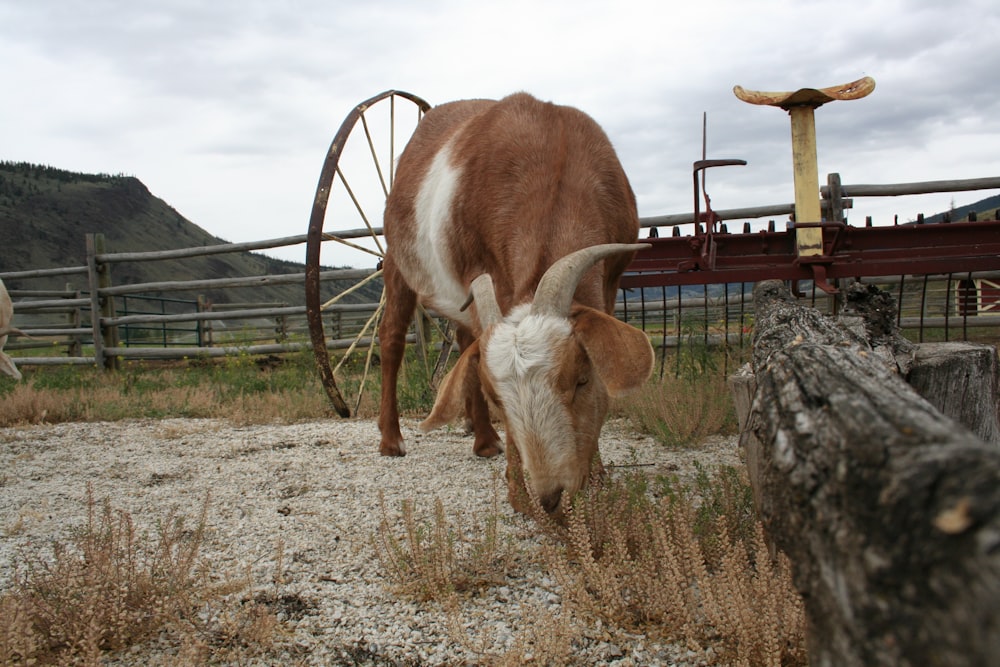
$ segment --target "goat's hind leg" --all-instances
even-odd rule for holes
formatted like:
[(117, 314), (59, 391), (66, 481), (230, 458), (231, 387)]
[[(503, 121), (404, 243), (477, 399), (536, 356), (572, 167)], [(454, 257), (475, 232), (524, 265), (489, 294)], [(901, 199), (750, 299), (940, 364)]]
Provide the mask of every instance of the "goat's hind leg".
[(381, 434), (380, 453), (384, 456), (404, 456), (405, 452), (399, 421), (397, 390), (398, 375), (405, 351), (405, 337), (416, 307), (416, 294), (406, 283), (388, 255), (384, 262), (385, 308), (378, 329), (381, 360), (381, 391), (378, 423)]

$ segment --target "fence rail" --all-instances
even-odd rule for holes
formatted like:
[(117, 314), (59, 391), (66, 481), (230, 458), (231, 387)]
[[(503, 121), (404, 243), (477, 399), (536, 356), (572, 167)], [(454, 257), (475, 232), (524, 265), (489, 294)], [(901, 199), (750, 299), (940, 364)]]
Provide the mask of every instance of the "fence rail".
[[(241, 354), (271, 354), (304, 350), (308, 329), (304, 299), (299, 303), (207, 303), (202, 299), (185, 301), (175, 312), (144, 312), (128, 305), (154, 292), (197, 291), (263, 286), (303, 284), (305, 273), (162, 281), (113, 286), (110, 265), (129, 262), (172, 261), (201, 256), (252, 251), (302, 244), (307, 235), (162, 251), (107, 253), (101, 235), (87, 235), (87, 265), (0, 273), (0, 278), (23, 282), (57, 276), (86, 277), (87, 289), (11, 290), (18, 325), (31, 338), (15, 338), (7, 342), (19, 365), (90, 364), (114, 369), (119, 359), (173, 359), (196, 356), (214, 357)], [(659, 349), (675, 348), (689, 341), (707, 345), (741, 345), (754, 316), (749, 283), (738, 285), (705, 285), (701, 287), (672, 287), (622, 290), (616, 310), (618, 316), (647, 331)], [(1000, 326), (1000, 319), (986, 315), (993, 307), (982, 308), (980, 285), (1000, 285), (1000, 273), (970, 273), (942, 276), (881, 278), (869, 281), (892, 286), (899, 302), (898, 323), (921, 340), (929, 329), (943, 330), (944, 339), (967, 338), (969, 330)], [(833, 174), (822, 193), (831, 209), (842, 210), (852, 205), (847, 196), (887, 196), (1000, 188), (1000, 178), (879, 185), (841, 185)], [(373, 303), (334, 303), (323, 315), (330, 320), (327, 347), (331, 349), (348, 349), (378, 306)], [(794, 212), (792, 203), (768, 206), (715, 211), (722, 220), (764, 217)], [(321, 281), (361, 281), (373, 278), (374, 269), (339, 269), (320, 272)], [(694, 213), (642, 218), (642, 228), (693, 224)], [(814, 290), (806, 300), (829, 313), (838, 307), (832, 298)], [(373, 231), (363, 228), (336, 232), (341, 239), (367, 238)], [(59, 348), (59, 356), (25, 353), (40, 348)], [(223, 328), (227, 323), (241, 323), (238, 336)], [(1000, 315), (1000, 290), (997, 286), (997, 310)], [(155, 336), (158, 346), (148, 344)]]

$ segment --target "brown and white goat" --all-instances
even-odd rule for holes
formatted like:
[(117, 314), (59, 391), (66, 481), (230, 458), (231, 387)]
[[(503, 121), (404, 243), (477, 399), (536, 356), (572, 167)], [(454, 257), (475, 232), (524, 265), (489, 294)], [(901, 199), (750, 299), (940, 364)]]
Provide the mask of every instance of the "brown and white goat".
[(3, 352), (3, 348), (10, 333), (20, 333), (20, 331), (11, 325), (13, 318), (13, 305), (10, 297), (1, 279), (0, 282), (0, 372), (9, 376), (19, 381), (23, 377), (14, 362), (8, 355)]
[(521, 92), (498, 101), (476, 100), (454, 102), (435, 107), (424, 116), (401, 157), (384, 217), (386, 309), (380, 325), (382, 388), (379, 420), (382, 455), (404, 455), (395, 388), (406, 335), (417, 301), (454, 320), (462, 355), (440, 386), (432, 412), (420, 429), (438, 428), (465, 413), (475, 432), (474, 452), (483, 457), (503, 452), (485, 397), (498, 409), (506, 432), (508, 494), (514, 507), (526, 511), (525, 482), (547, 512), (560, 512), (562, 502), (584, 486), (593, 467), (599, 467), (598, 440), (610, 397), (634, 389), (647, 379), (654, 359), (647, 335), (611, 316), (621, 273), (635, 254), (639, 225), (634, 195), (609, 139), (595, 121), (577, 109), (543, 102)]

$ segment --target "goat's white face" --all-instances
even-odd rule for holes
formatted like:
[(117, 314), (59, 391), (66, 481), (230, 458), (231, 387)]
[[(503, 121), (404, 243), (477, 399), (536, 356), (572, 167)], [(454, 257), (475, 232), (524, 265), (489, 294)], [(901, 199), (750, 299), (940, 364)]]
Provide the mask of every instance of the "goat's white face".
[(463, 411), (470, 390), (482, 390), (502, 414), (506, 430), (510, 498), (515, 507), (522, 510), (523, 484), (527, 484), (546, 512), (560, 514), (565, 504), (586, 482), (597, 455), (598, 439), (611, 397), (637, 388), (649, 377), (654, 359), (647, 335), (601, 311), (569, 302), (578, 278), (566, 279), (567, 271), (580, 275), (599, 257), (633, 247), (608, 245), (587, 249), (561, 259), (545, 274), (532, 303), (515, 306), (506, 316), (500, 313), (489, 276), (481, 276), (471, 285), (482, 330), (479, 340), (467, 348), (441, 385), (433, 410), (420, 427), (426, 431), (451, 421)]
[(583, 486), (589, 474), (608, 403), (606, 390), (590, 363), (586, 352), (574, 336), (571, 321), (565, 317), (531, 314), (527, 305), (513, 309), (509, 316), (485, 333), (481, 343), (480, 381), (487, 395), (502, 410), (507, 434), (507, 446), (516, 448), (527, 484), (547, 512), (558, 510), (562, 498), (570, 498)]

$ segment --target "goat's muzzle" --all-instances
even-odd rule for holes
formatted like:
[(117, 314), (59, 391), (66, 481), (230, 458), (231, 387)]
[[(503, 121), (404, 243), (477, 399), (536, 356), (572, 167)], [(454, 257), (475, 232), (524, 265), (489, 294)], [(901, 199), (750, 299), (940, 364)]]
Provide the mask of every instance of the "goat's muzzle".
[(554, 491), (547, 494), (539, 498), (539, 502), (546, 513), (550, 514), (554, 513), (559, 506), (563, 492), (563, 488), (559, 488)]

